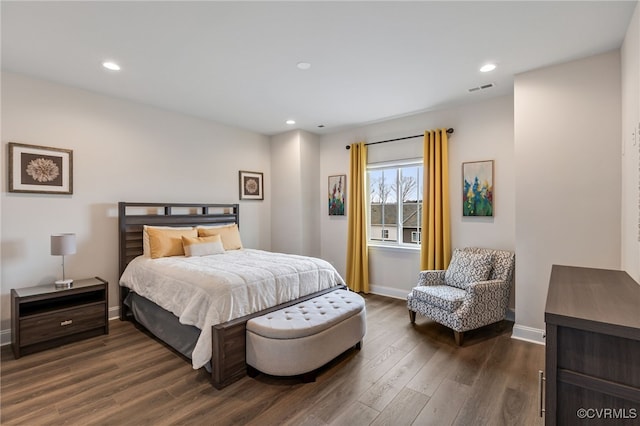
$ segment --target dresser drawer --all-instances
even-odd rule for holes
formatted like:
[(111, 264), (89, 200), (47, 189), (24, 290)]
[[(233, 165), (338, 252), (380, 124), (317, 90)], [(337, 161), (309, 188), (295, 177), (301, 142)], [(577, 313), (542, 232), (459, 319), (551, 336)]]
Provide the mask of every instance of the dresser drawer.
[(28, 345), (49, 340), (55, 338), (69, 335), (96, 328), (106, 326), (106, 305), (102, 303), (97, 304), (44, 314), (22, 319), (19, 326), (20, 332), (21, 345)]

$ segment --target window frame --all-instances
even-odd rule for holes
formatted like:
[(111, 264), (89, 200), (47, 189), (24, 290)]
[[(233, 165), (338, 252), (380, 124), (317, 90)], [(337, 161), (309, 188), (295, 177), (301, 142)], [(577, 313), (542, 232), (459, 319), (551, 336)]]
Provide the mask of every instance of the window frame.
[[(395, 184), (396, 188), (400, 188), (402, 177), (399, 170), (403, 168), (420, 167), (420, 171), (418, 174), (418, 185), (417, 190), (418, 194), (419, 208), (424, 215), (423, 184), (424, 186), (424, 163), (422, 158), (407, 159), (372, 163), (367, 165), (366, 174), (367, 200), (366, 199), (367, 217), (367, 246), (376, 247), (421, 250), (421, 242), (417, 243), (404, 241), (403, 225), (404, 221), (403, 215), (404, 211), (404, 200), (401, 200), (402, 196), (400, 191), (396, 190), (396, 198), (395, 202), (397, 206), (397, 218), (395, 226), (397, 236), (396, 241), (391, 241), (383, 239), (372, 239), (371, 207), (371, 191), (370, 172), (376, 170), (395, 170), (396, 178)], [(421, 223), (418, 223), (415, 232), (422, 232)]]

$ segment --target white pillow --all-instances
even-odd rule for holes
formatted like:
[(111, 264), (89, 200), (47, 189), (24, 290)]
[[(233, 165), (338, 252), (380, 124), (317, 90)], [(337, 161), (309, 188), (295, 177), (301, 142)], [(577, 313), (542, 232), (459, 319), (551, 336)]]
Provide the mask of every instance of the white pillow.
[(187, 257), (196, 256), (204, 256), (209, 255), (222, 254), (225, 252), (220, 235), (214, 235), (216, 236), (200, 237), (190, 237), (182, 236), (182, 242), (185, 254)]

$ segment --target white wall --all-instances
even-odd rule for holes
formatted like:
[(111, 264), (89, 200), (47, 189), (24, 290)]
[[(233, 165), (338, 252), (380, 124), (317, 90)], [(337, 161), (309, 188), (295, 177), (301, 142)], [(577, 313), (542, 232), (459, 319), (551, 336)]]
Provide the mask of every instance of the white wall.
[(516, 271), (517, 279), (515, 336), (520, 331), (540, 330), (544, 328), (544, 310), (551, 265), (559, 264), (617, 269), (621, 266), (620, 206), (621, 202), (620, 122), (621, 112), (620, 57), (618, 50), (604, 54), (520, 74), (515, 77), (514, 107), (515, 111), (516, 221)]
[(320, 190), (319, 165), (318, 161), (319, 153), (319, 137), (308, 132), (296, 130), (271, 137), (271, 153), (273, 202), (274, 210), (271, 221), (272, 243), (272, 250), (279, 252), (313, 256), (320, 257), (319, 229), (318, 224), (320, 207), (319, 196)]
[(640, 283), (640, 7), (637, 3), (633, 17), (626, 34), (625, 40), (621, 49), (622, 87), (622, 229), (622, 268), (628, 272), (634, 279)]
[[(430, 128), (453, 127), (456, 132), (450, 137), (449, 152), (452, 228), (452, 243), (454, 247), (479, 246), (515, 250), (515, 216), (513, 150), (513, 97), (507, 96), (450, 109), (428, 112), (369, 125), (354, 130), (321, 136), (320, 172), (323, 179), (333, 174), (349, 174), (349, 153), (344, 146), (360, 141), (372, 142), (393, 138), (419, 134)], [(419, 269), (419, 251), (412, 249), (371, 248), (370, 253), (370, 279), (372, 292), (404, 298), (416, 282)], [(461, 168), (462, 162), (495, 159), (495, 218), (463, 218), (461, 206)], [(328, 216), (325, 211), (321, 216), (322, 257), (333, 263), (341, 274), (346, 274), (346, 251), (347, 217)], [(405, 141), (371, 146), (371, 160), (380, 160), (385, 156), (403, 157), (421, 155), (422, 137)]]
[(300, 175), (300, 136), (298, 131), (293, 131), (271, 137), (270, 142), (271, 148), (272, 194), (272, 202), (276, 213), (271, 215), (272, 250), (277, 252), (301, 254), (303, 249), (301, 236), (303, 232), (301, 217), (302, 206), (300, 197), (302, 185)]
[(99, 275), (110, 282), (110, 307), (117, 307), (117, 270), (118, 266), (117, 201), (238, 203), (238, 170), (260, 171), (265, 173), (265, 201), (240, 202), (240, 225), (243, 242), (247, 247), (270, 249), (270, 150), (268, 138), (262, 135), (85, 91), (10, 73), (2, 73), (2, 153), (6, 156), (7, 141), (72, 149), (74, 156), (74, 195), (7, 194), (6, 158), (2, 162), (2, 235), (1, 330), (10, 329), (10, 289), (49, 283), (61, 272), (60, 257), (50, 256), (50, 234), (62, 232), (77, 233), (78, 253), (66, 257), (66, 275), (75, 278)]
[[(303, 231), (302, 236), (302, 254), (316, 257), (320, 257), (320, 212), (327, 210), (326, 203), (326, 190), (322, 190), (319, 167), (319, 157), (320, 151), (319, 140), (319, 136), (305, 131), (300, 131), (301, 159), (301, 181), (303, 182), (301, 190)], [(319, 197), (324, 194), (324, 198)], [(323, 211), (322, 207), (326, 207)]]

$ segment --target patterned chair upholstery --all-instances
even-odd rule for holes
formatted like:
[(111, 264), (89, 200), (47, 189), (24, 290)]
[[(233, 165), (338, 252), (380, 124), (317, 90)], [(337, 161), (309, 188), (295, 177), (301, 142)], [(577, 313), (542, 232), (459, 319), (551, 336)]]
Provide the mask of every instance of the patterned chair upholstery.
[(506, 316), (509, 300), (515, 262), (515, 254), (509, 251), (480, 248), (455, 249), (448, 270), (428, 270), (419, 272), (418, 285), (408, 294), (407, 301), (411, 323), (415, 323), (416, 312), (452, 329), (457, 344), (461, 346), (464, 332), (503, 320)]

